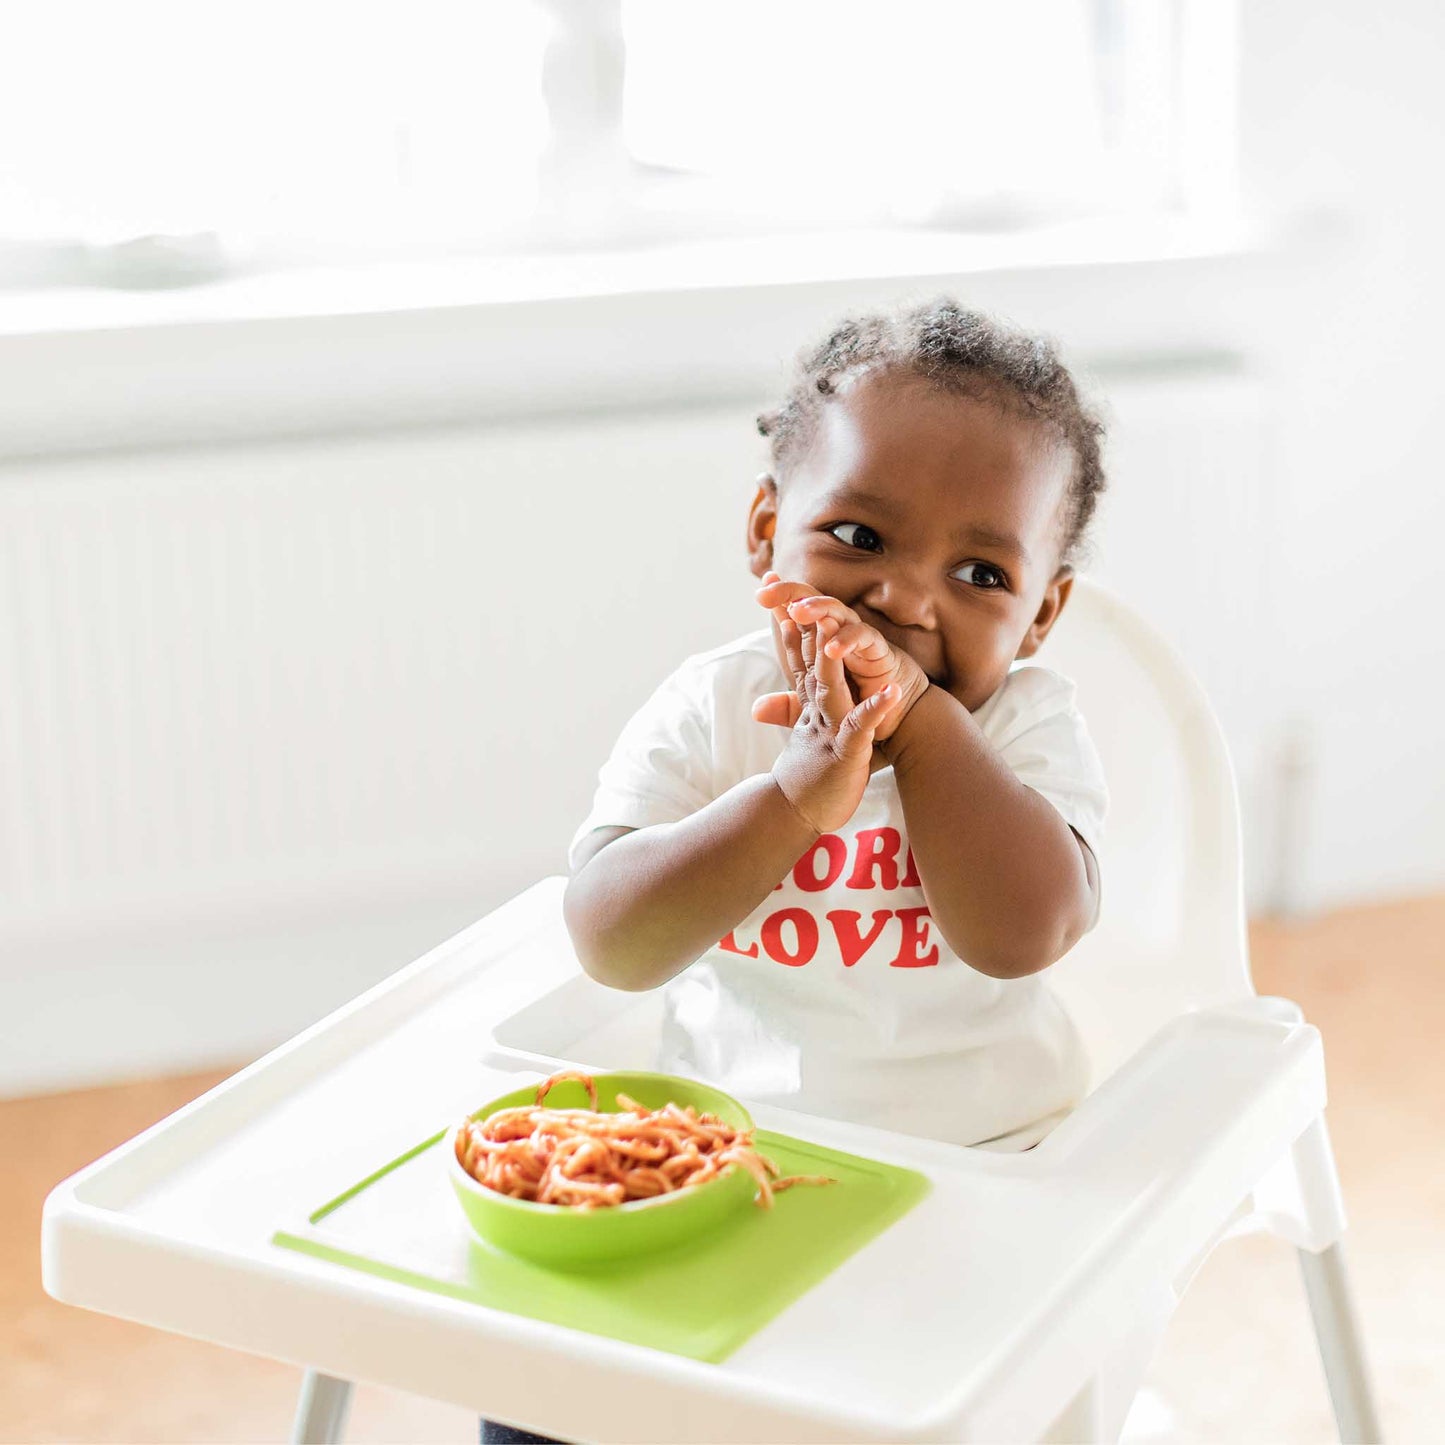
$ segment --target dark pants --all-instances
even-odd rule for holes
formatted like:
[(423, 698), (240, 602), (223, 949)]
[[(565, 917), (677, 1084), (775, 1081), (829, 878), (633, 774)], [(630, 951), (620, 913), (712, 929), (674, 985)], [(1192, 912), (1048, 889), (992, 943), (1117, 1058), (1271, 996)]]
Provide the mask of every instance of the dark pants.
[(564, 1442), (557, 1442), (548, 1437), (535, 1434), (499, 1423), (485, 1420), (480, 1420), (480, 1437), (481, 1445), (564, 1445)]

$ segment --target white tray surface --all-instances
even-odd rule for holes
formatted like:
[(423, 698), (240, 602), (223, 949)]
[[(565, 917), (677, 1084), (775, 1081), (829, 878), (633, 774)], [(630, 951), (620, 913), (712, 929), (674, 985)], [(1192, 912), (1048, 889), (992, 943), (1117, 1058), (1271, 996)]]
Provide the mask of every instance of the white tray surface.
[[(579, 1062), (604, 1067), (637, 1065), (652, 1003), (610, 1004), (614, 1017), (579, 1037), (576, 1010), (593, 985), (571, 985), (578, 972), (557, 913), (558, 880), (550, 880), (55, 1191), (49, 1210), (69, 1227), (49, 1264), (68, 1296), (85, 1305), (94, 1273), (66, 1272), (66, 1241), (81, 1236), (120, 1252), (141, 1242), (172, 1257), (178, 1281), (194, 1258), (198, 1287), (214, 1288), (215, 1270), (263, 1273), (274, 1289), (277, 1321), (287, 1312), (287, 1279), (307, 1286), (308, 1308), (330, 1290), (339, 1315), (365, 1296), (415, 1322), (417, 1345), (437, 1355), (425, 1364), (381, 1366), (365, 1348), (319, 1338), (311, 1361), (482, 1407), (498, 1382), (464, 1361), (504, 1339), (530, 1359), (588, 1360), (614, 1377), (653, 1378), (738, 1404), (738, 1436), (812, 1422), (819, 1438), (943, 1438), (988, 1379), (1022, 1369), (1016, 1351), (1048, 1329), (1086, 1329), (1090, 1312), (1071, 1308), (1104, 1288), (1115, 1302), (1137, 1284), (1119, 1263), (1119, 1241), (1139, 1237), (1138, 1288), (1151, 1275), (1149, 1194), (1182, 1187), (1170, 1144), (1174, 1130), (1227, 1131), (1234, 1103), (1276, 1074), (1286, 1088), (1299, 1063), (1286, 1026), (1256, 1018), (1203, 1015), (1174, 1039), (1159, 1088), (1190, 1074), (1182, 1049), (1215, 1079), (1207, 1095), (1178, 1094), (1179, 1118), (1128, 1144), (1102, 1139), (1090, 1151), (1065, 1128), (1031, 1155), (994, 1155), (765, 1108), (753, 1110), (760, 1125), (926, 1172), (934, 1188), (922, 1203), (766, 1326), (720, 1366), (705, 1365), (438, 1298), (274, 1247), (270, 1237), (482, 1102), (543, 1071), (572, 1030)], [(268, 1345), (265, 1322), (251, 1318), (229, 1338), (176, 1287), (157, 1299), (118, 1300), (97, 1285), (98, 1307), (250, 1348), (295, 1355), (295, 1319)], [(1114, 1262), (1107, 1282), (1093, 1277), (1091, 1262), (1107, 1248)], [(1235, 1050), (1234, 1073), (1216, 1072), (1221, 1048)]]

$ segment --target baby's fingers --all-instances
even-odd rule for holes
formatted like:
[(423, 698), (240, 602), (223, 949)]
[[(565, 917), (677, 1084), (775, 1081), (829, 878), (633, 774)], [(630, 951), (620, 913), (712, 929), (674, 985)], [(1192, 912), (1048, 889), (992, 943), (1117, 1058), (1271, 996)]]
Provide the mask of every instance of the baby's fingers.
[(817, 589), (805, 583), (782, 580), (776, 572), (766, 572), (755, 595), (758, 602), (776, 613), (787, 608), (790, 604), (816, 595)]
[(827, 645), (828, 654), (846, 660), (849, 669), (859, 676), (871, 676), (893, 671), (896, 661), (892, 647), (876, 629), (857, 621), (842, 626)]
[(872, 748), (875, 732), (901, 700), (902, 690), (895, 684), (889, 684), (853, 708), (844, 719), (838, 730), (838, 746), (844, 756), (854, 756)]
[(778, 630), (789, 672), (797, 696), (803, 700), (808, 665), (803, 654), (801, 629), (785, 615), (778, 623)]
[(807, 625), (798, 626), (800, 638), (800, 651), (805, 670), (810, 672), (814, 669), (818, 654), (819, 641), (818, 630), (815, 626)]
[(751, 714), (754, 720), (761, 723), (790, 728), (796, 724), (802, 712), (802, 702), (796, 693), (780, 692), (764, 695), (752, 703)]
[(823, 594), (810, 593), (796, 600), (790, 600), (786, 606), (787, 613), (796, 622), (802, 625), (816, 625), (825, 620), (831, 621), (836, 630), (850, 624), (861, 624), (861, 620), (856, 612), (837, 599)]
[(825, 720), (831, 726), (840, 728), (854, 704), (843, 664), (839, 659), (831, 655), (827, 645), (836, 629), (832, 622), (824, 620), (816, 627), (817, 643), (813, 668), (815, 681), (814, 702)]

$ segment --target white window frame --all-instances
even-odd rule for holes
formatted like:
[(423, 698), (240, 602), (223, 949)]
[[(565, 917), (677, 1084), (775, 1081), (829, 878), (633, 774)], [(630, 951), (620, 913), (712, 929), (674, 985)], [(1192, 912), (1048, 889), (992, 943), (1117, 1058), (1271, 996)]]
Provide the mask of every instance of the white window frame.
[[(751, 240), (800, 232), (799, 222), (731, 227), (696, 179), (647, 176), (627, 152), (623, 131), (625, 52), (621, 0), (535, 0), (553, 22), (541, 79), (551, 132), (539, 166), (539, 207), (526, 230), (474, 249), (477, 255), (548, 253), (673, 243), (705, 245), (731, 235)], [(1150, 0), (1149, 16), (1175, 36), (1180, 69), (1169, 106), (1171, 170), (1178, 191), (1159, 220), (1184, 219), (1215, 225), (1237, 211), (1237, 67), (1238, 0)], [(0, 292), (77, 285), (155, 290), (295, 267), (335, 268), (337, 259), (304, 243), (237, 260), (220, 234), (207, 232), (186, 236), (141, 236), (101, 247), (70, 241), (0, 244)], [(1092, 0), (1102, 25), (1125, 0)], [(415, 258), (398, 254), (386, 263), (404, 265)]]

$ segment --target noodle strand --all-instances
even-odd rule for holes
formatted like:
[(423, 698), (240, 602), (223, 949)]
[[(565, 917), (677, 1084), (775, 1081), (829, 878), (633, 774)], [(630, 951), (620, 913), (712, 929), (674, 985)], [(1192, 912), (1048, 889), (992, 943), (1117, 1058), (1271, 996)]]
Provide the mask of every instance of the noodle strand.
[[(620, 1113), (599, 1113), (595, 1079), (573, 1069), (553, 1075), (538, 1085), (535, 1105), (504, 1109), (481, 1121), (467, 1121), (456, 1135), (456, 1156), (463, 1169), (481, 1185), (517, 1199), (583, 1209), (610, 1207), (701, 1185), (736, 1167), (751, 1175), (758, 1185), (756, 1204), (771, 1209), (774, 1194), (798, 1184), (825, 1184), (835, 1182), (823, 1176), (780, 1177), (776, 1164), (755, 1152), (752, 1129), (736, 1129), (717, 1117), (671, 1102), (653, 1111), (620, 1092), (616, 1097)], [(587, 1089), (589, 1109), (549, 1109), (542, 1106), (550, 1090), (563, 1081), (579, 1082)]]

